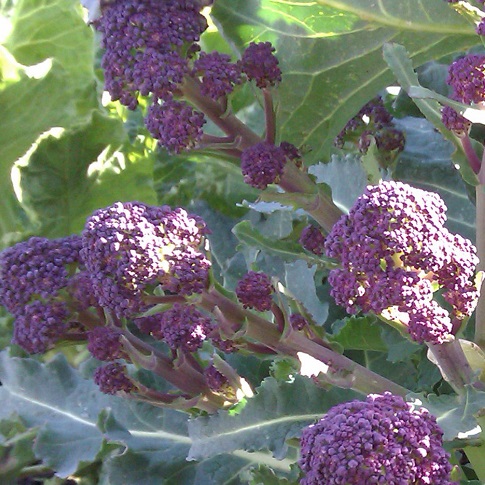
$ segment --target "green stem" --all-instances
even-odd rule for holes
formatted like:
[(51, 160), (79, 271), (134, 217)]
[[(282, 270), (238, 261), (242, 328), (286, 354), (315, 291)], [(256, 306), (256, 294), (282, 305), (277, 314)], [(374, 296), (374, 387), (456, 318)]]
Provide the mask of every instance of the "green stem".
[(472, 368), (468, 362), (461, 346), (459, 340), (454, 339), (450, 341), (440, 344), (436, 344), (426, 343), (437, 364), (444, 378), (453, 388), (459, 394), (465, 393), (465, 386), (474, 384), (475, 378)]
[(200, 306), (206, 310), (212, 312), (217, 308), (224, 314), (228, 321), (236, 322), (233, 329), (244, 329), (244, 337), (261, 343), (282, 355), (298, 358), (298, 353), (305, 353), (326, 364), (332, 372), (351, 376), (351, 387), (365, 394), (389, 391), (397, 395), (404, 396), (410, 391), (358, 364), (345, 356), (336, 352), (313, 341), (300, 332), (291, 332), (284, 340), (276, 325), (250, 311), (246, 310), (214, 289), (201, 294)]
[[(480, 184), (476, 186), (476, 245), (479, 262), (477, 269), (481, 271), (485, 270), (485, 184)], [(483, 349), (485, 349), (485, 294), (481, 293), (478, 301), (475, 313), (475, 342)]]

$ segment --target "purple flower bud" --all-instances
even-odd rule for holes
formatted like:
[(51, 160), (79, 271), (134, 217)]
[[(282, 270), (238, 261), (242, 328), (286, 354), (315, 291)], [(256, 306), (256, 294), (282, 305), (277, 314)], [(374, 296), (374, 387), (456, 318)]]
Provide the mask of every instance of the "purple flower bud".
[(448, 106), (444, 106), (442, 110), (442, 121), (445, 126), (448, 130), (453, 131), (458, 134), (468, 133), (471, 126), (471, 122), (464, 117), (458, 113), (452, 108)]
[(68, 312), (64, 303), (59, 302), (45, 303), (39, 300), (36, 300), (25, 306), (22, 313), (16, 316), (14, 324), (14, 332), (12, 342), (20, 346), (27, 352), (31, 354), (42, 353), (53, 347), (56, 342), (63, 337), (69, 327), (67, 322)]
[(359, 485), (372, 483), (399, 484), (429, 484), (452, 485), (450, 474), (452, 468), (449, 462), (449, 454), (444, 450), (442, 439), (443, 433), (433, 416), (424, 408), (416, 409), (400, 397), (387, 392), (382, 395), (369, 395), (365, 401), (353, 401), (336, 405), (318, 422), (304, 429), (301, 438), (301, 456), (299, 464), (305, 474), (300, 485)]
[(210, 317), (203, 314), (193, 305), (182, 305), (177, 303), (170, 309), (160, 314), (159, 327), (152, 332), (153, 337), (160, 340), (163, 340), (174, 350), (179, 348), (188, 352), (193, 352), (200, 348), (210, 333), (214, 330), (215, 326)]
[(264, 189), (270, 184), (277, 182), (283, 172), (287, 159), (283, 149), (272, 144), (263, 141), (245, 149), (241, 156), (241, 169), (244, 177), (244, 181), (255, 188)]
[(88, 332), (88, 341), (87, 348), (92, 355), (97, 359), (103, 361), (112, 361), (127, 357), (120, 342), (121, 331), (117, 329), (109, 327), (97, 327)]
[(216, 100), (233, 92), (234, 85), (241, 84), (241, 68), (240, 64), (231, 62), (228, 55), (215, 52), (207, 53), (202, 52), (199, 57), (194, 63), (194, 74), (202, 76), (201, 89), (202, 94)]
[(449, 67), (446, 81), (453, 89), (453, 98), (467, 104), (485, 102), (485, 55), (470, 54), (453, 62)]
[(228, 379), (222, 373), (218, 371), (214, 365), (209, 365), (204, 371), (204, 375), (206, 379), (208, 385), (210, 389), (214, 392), (223, 392), (228, 386)]
[(299, 241), (303, 248), (315, 254), (316, 255), (320, 256), (324, 253), (324, 249), (325, 237), (320, 229), (313, 225), (309, 225), (304, 228), (301, 233)]
[(255, 43), (251, 42), (244, 52), (241, 60), (242, 70), (250, 80), (255, 80), (257, 87), (263, 89), (272, 86), (281, 81), (281, 69), (278, 67), (279, 61), (273, 53), (275, 50), (270, 42)]
[(59, 290), (66, 287), (69, 281), (69, 275), (68, 266), (73, 263), (80, 262), (81, 239), (78, 235), (51, 240), (39, 237), (34, 237), (6, 249), (0, 253), (0, 302), (14, 315), (23, 312), (23, 307), (36, 295), (48, 300), (58, 294)]
[(290, 315), (289, 319), (292, 329), (299, 331), (306, 327), (308, 324), (308, 322), (304, 316), (299, 313), (294, 313)]
[(274, 290), (269, 277), (265, 273), (250, 271), (238, 282), (235, 292), (239, 301), (243, 304), (244, 308), (253, 308), (261, 312), (266, 311), (271, 309), (272, 302), (272, 298), (271, 296)]
[(477, 34), (482, 36), (485, 35), (485, 18), (482, 18), (476, 28), (476, 32)]
[(195, 147), (201, 139), (203, 135), (202, 127), (206, 121), (203, 114), (195, 110), (186, 103), (170, 99), (161, 104), (157, 103), (153, 104), (149, 107), (145, 123), (148, 130), (155, 139), (171, 153), (179, 153), (185, 150), (189, 150)]
[(120, 392), (129, 393), (135, 390), (136, 388), (132, 380), (126, 375), (126, 367), (118, 362), (113, 362), (100, 367), (95, 370), (93, 377), (95, 382), (103, 393), (113, 395)]

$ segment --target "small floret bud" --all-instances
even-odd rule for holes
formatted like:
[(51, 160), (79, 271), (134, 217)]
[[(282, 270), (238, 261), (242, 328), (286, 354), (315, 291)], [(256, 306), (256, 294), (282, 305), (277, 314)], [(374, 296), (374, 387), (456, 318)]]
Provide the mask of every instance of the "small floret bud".
[(304, 429), (301, 438), (301, 456), (299, 464), (304, 473), (304, 478), (300, 481), (300, 485), (359, 485), (371, 483), (384, 483), (389, 485), (416, 484), (427, 485), (431, 484), (450, 485), (457, 483), (451, 481), (450, 474), (452, 468), (449, 462), (449, 455), (443, 447), (443, 434), (434, 417), (424, 408), (415, 408), (400, 397), (387, 392), (382, 395), (369, 395), (365, 401), (353, 401), (339, 404), (331, 408), (320, 421)]
[(448, 106), (444, 106), (441, 113), (441, 118), (443, 123), (447, 129), (454, 132), (458, 134), (464, 134), (468, 133), (471, 126), (471, 122), (461, 115), (454, 109)]
[(235, 292), (239, 300), (245, 308), (253, 308), (261, 312), (266, 311), (271, 309), (272, 302), (272, 298), (271, 296), (274, 290), (269, 277), (265, 273), (250, 271), (238, 282)]
[(24, 312), (23, 308), (36, 295), (48, 300), (57, 295), (62, 288), (66, 287), (69, 281), (69, 265), (80, 261), (81, 237), (74, 235), (68, 237), (51, 240), (46, 238), (34, 237), (6, 249), (0, 253), (0, 302), (14, 315)]
[(175, 303), (171, 309), (161, 313), (158, 328), (151, 332), (154, 338), (164, 341), (174, 350), (179, 348), (188, 352), (193, 352), (200, 348), (210, 333), (214, 330), (215, 326), (211, 318), (203, 314), (193, 305), (183, 305)]
[(310, 225), (305, 227), (302, 231), (300, 236), (299, 241), (303, 248), (311, 252), (316, 255), (320, 256), (324, 253), (324, 249), (325, 237), (320, 229), (313, 225)]
[(43, 353), (53, 347), (56, 342), (64, 336), (70, 326), (67, 324), (68, 312), (64, 303), (60, 302), (45, 303), (39, 300), (36, 300), (25, 306), (22, 313), (16, 316), (14, 324), (14, 332), (12, 342), (20, 346), (27, 352), (31, 354)]
[(93, 376), (95, 382), (103, 393), (113, 395), (120, 392), (129, 393), (137, 389), (133, 382), (127, 375), (125, 366), (118, 362), (111, 362), (96, 369)]
[(241, 169), (245, 182), (254, 187), (260, 189), (265, 189), (269, 184), (276, 183), (283, 172), (287, 159), (283, 149), (272, 144), (262, 141), (245, 149), (242, 153), (241, 158)]
[(239, 63), (232, 63), (228, 55), (215, 51), (210, 53), (206, 53), (202, 52), (199, 57), (194, 63), (194, 74), (202, 76), (201, 83), (201, 94), (209, 97), (217, 101), (218, 99), (231, 93), (236, 85), (241, 83), (241, 67)]
[(112, 361), (127, 357), (123, 349), (120, 341), (121, 331), (115, 328), (107, 327), (95, 327), (93, 330), (89, 331), (87, 336), (88, 338), (87, 348), (94, 358), (103, 361)]
[(183, 151), (192, 149), (196, 146), (203, 136), (203, 132), (202, 128), (205, 123), (205, 119), (204, 114), (195, 110), (185, 102), (169, 99), (162, 104), (154, 103), (149, 107), (145, 123), (148, 130), (155, 139), (171, 153), (177, 154)]
[(307, 325), (308, 327), (308, 322), (304, 316), (299, 313), (294, 313), (290, 315), (289, 320), (292, 329), (296, 330), (298, 331), (304, 329)]
[(227, 390), (228, 385), (228, 381), (227, 377), (217, 370), (217, 369), (214, 365), (211, 365), (204, 369), (204, 374), (207, 383), (210, 389), (214, 392), (224, 392), (225, 388)]
[(471, 54), (454, 61), (449, 67), (446, 81), (453, 89), (453, 98), (467, 104), (485, 102), (485, 55)]
[(258, 88), (265, 88), (272, 86), (281, 81), (281, 69), (278, 67), (279, 61), (273, 53), (275, 50), (270, 42), (252, 43), (244, 51), (241, 61), (242, 70), (246, 75), (249, 80), (254, 80)]
[(482, 18), (476, 28), (476, 33), (479, 35), (484, 36), (485, 34), (485, 18)]

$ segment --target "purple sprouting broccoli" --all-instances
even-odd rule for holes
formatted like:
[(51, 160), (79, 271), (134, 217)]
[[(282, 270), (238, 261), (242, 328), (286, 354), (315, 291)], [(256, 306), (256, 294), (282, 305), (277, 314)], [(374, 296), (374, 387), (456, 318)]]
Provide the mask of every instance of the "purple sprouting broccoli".
[[(391, 181), (368, 187), (349, 212), (336, 223), (325, 242), (326, 255), (339, 260), (341, 267), (330, 272), (329, 281), (332, 287), (331, 294), (339, 305), (346, 306), (348, 313), (371, 312), (406, 325), (411, 338), (418, 342), (441, 343), (449, 339), (459, 327), (463, 319), (471, 315), (478, 298), (478, 292), (473, 281), (477, 261), (476, 250), (470, 241), (458, 235), (451, 234), (444, 226), (446, 208), (441, 198), (436, 194), (417, 189), (403, 183)], [(445, 310), (432, 298), (437, 287), (442, 289), (444, 298), (452, 307), (451, 311)]]
[(163, 104), (155, 103), (150, 106), (145, 121), (146, 127), (153, 137), (170, 153), (177, 153), (194, 148), (202, 138), (203, 132), (202, 128), (205, 122), (204, 116), (201, 112), (197, 111), (185, 102), (168, 99)]
[(67, 286), (70, 278), (70, 265), (79, 263), (80, 259), (81, 240), (80, 236), (73, 235), (68, 237), (51, 240), (43, 237), (34, 237), (6, 249), (0, 253), (0, 303), (6, 307), (8, 311), (15, 315), (23, 312), (24, 308), (30, 301), (40, 298), (46, 300), (51, 299), (57, 295), (59, 291)]
[(229, 383), (227, 377), (222, 374), (215, 366), (211, 364), (206, 368), (204, 370), (204, 375), (206, 379), (208, 385), (210, 389), (214, 392), (223, 392), (227, 391), (229, 387)]
[(151, 332), (154, 338), (165, 341), (172, 350), (180, 349), (189, 352), (193, 352), (200, 348), (211, 332), (215, 329), (215, 325), (210, 317), (202, 313), (193, 305), (183, 305), (175, 303), (172, 308), (159, 314), (159, 320), (158, 324)]
[(446, 81), (453, 89), (452, 98), (467, 104), (485, 102), (485, 55), (471, 54), (454, 61), (448, 68), (448, 76)]
[(126, 367), (122, 364), (118, 362), (111, 362), (96, 369), (93, 376), (95, 382), (103, 393), (112, 395), (120, 393), (130, 393), (136, 390), (136, 386), (127, 374)]
[(14, 326), (14, 331), (12, 342), (22, 347), (25, 351), (31, 354), (43, 353), (53, 347), (58, 341), (64, 337), (69, 328), (68, 318), (69, 313), (65, 304), (57, 301), (45, 302), (39, 300), (35, 300), (24, 307), (22, 312), (16, 315)]
[(253, 308), (259, 311), (266, 311), (271, 309), (272, 303), (272, 295), (274, 289), (269, 276), (262, 272), (249, 271), (238, 283), (235, 292), (239, 300), (245, 308)]
[(240, 61), (243, 72), (249, 80), (254, 80), (257, 87), (261, 89), (276, 85), (281, 79), (281, 71), (278, 65), (278, 60), (274, 54), (275, 49), (270, 42), (266, 42), (256, 43), (252, 42), (245, 50)]
[(287, 159), (284, 149), (267, 142), (262, 141), (245, 149), (242, 153), (241, 158), (241, 169), (245, 182), (254, 187), (260, 189), (264, 189), (270, 184), (277, 183), (283, 172)]
[(126, 359), (127, 356), (123, 349), (120, 339), (122, 334), (120, 330), (112, 327), (96, 327), (89, 331), (87, 335), (88, 342), (87, 347), (92, 356), (101, 361), (112, 361), (120, 359)]
[[(106, 208), (95, 211), (87, 220), (82, 236), (83, 246), (81, 253), (91, 279), (93, 291), (100, 305), (112, 311), (118, 316), (131, 316), (145, 309), (143, 295), (147, 285), (161, 283), (162, 287), (166, 284), (168, 291), (174, 290), (182, 294), (189, 294), (201, 291), (206, 285), (210, 264), (203, 254), (197, 250), (207, 232), (204, 222), (197, 216), (191, 216), (182, 209), (171, 210), (168, 206), (155, 207), (136, 202), (118, 202)], [(184, 264), (184, 254), (188, 258)]]
[(325, 236), (319, 228), (313, 225), (310, 225), (305, 227), (302, 231), (300, 236), (299, 241), (303, 248), (319, 256), (323, 255), (324, 251)]
[(194, 76), (201, 76), (201, 86), (200, 90), (202, 95), (207, 96), (215, 100), (228, 95), (233, 91), (234, 87), (242, 82), (241, 75), (241, 67), (239, 63), (233, 63), (228, 55), (216, 51), (209, 53), (201, 52), (198, 59), (194, 63)]
[(371, 137), (374, 137), (378, 149), (383, 152), (398, 152), (404, 150), (405, 140), (403, 133), (395, 127), (392, 116), (384, 105), (383, 99), (379, 96), (366, 103), (361, 109), (353, 118), (349, 120), (343, 129), (337, 136), (334, 141), (336, 147), (343, 148), (347, 140), (354, 142), (362, 153), (366, 153), (371, 143)]
[(187, 0), (182, 2), (174, 0), (120, 0), (108, 4), (103, 10), (103, 14), (94, 24), (102, 35), (102, 45), (105, 50), (102, 63), (105, 75), (105, 85), (113, 100), (118, 100), (131, 109), (136, 108), (138, 94), (146, 95), (152, 93), (155, 99), (165, 99), (173, 93), (189, 71), (188, 57), (198, 49), (196, 43), (207, 26), (206, 19), (200, 13), (202, 6), (201, 2)]
[(301, 438), (301, 456), (299, 464), (304, 473), (300, 485), (359, 485), (373, 483), (381, 483), (391, 485), (417, 484), (426, 485), (433, 484), (452, 485), (450, 474), (452, 468), (449, 462), (449, 455), (443, 448), (443, 434), (434, 417), (425, 408), (416, 408), (399, 397), (387, 392), (381, 395), (377, 394), (367, 396), (366, 401), (353, 401), (336, 405), (319, 421), (303, 430)]
[(80, 263), (81, 237), (74, 235), (68, 237), (50, 240), (45, 238), (35, 237), (6, 249), (0, 253), (0, 303), (15, 316), (13, 341), (31, 354), (44, 352), (52, 347), (56, 342), (64, 337), (71, 327), (70, 321), (71, 311), (63, 300), (63, 291), (70, 285), (71, 275)]
[(292, 329), (297, 330), (297, 331), (302, 330), (309, 325), (307, 320), (302, 314), (298, 313), (294, 313), (290, 315), (289, 320)]
[(443, 123), (448, 130), (453, 131), (458, 135), (463, 134), (467, 134), (471, 126), (471, 122), (461, 115), (454, 109), (448, 106), (444, 106), (441, 112), (441, 118)]

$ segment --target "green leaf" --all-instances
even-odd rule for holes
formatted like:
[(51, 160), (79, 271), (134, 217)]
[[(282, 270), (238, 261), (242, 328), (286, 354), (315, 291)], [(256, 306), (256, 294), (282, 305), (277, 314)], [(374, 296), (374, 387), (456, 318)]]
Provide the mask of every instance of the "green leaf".
[(219, 454), (237, 450), (255, 451), (270, 450), (275, 458), (283, 460), (288, 452), (287, 440), (299, 436), (302, 428), (320, 417), (331, 407), (339, 402), (346, 401), (356, 398), (358, 394), (353, 391), (333, 388), (329, 392), (316, 387), (311, 379), (296, 376), (293, 382), (279, 382), (272, 378), (265, 379), (254, 398), (250, 399), (239, 415), (232, 416), (227, 412), (222, 411), (215, 415), (197, 418), (189, 421), (189, 432), (193, 442), (188, 459), (203, 459)]
[(333, 140), (352, 116), (379, 91), (393, 82), (393, 76), (382, 57), (381, 46), (391, 41), (405, 45), (416, 65), (470, 47), (478, 42), (473, 27), (441, 0), (397, 2), (390, 0), (376, 4), (373, 0), (347, 1), (320, 0), (316, 2), (301, 0), (289, 2), (278, 0), (218, 0), (211, 11), (225, 34), (240, 51), (251, 41), (271, 41), (276, 49), (284, 79), (277, 90), (278, 108), (278, 124), (280, 138), (312, 149), (305, 156), (306, 163), (311, 163), (328, 157), (333, 146)]
[(79, 129), (66, 131), (59, 136), (51, 135), (42, 140), (37, 148), (23, 164), (20, 168), (20, 186), (22, 190), (22, 203), (32, 220), (40, 226), (36, 232), (47, 237), (59, 237), (78, 232), (84, 227), (85, 219), (96, 209), (120, 200), (138, 200), (153, 204), (156, 200), (154, 191), (151, 186), (151, 163), (143, 158), (131, 161), (119, 150), (126, 137), (121, 121), (115, 118), (110, 118), (100, 112), (95, 111), (90, 123)]
[(365, 316), (366, 317), (350, 317), (343, 321), (335, 322), (332, 327), (333, 333), (329, 338), (343, 346), (347, 350), (368, 350), (384, 352), (388, 350), (386, 343), (381, 339), (382, 326), (376, 322), (374, 318)]
[(320, 300), (317, 295), (314, 277), (316, 272), (316, 266), (309, 268), (305, 261), (301, 260), (291, 263), (285, 263), (285, 274), (286, 286), (294, 296), (302, 303), (306, 310), (310, 313), (317, 324), (322, 324), (327, 320), (329, 309), (329, 303)]
[[(85, 123), (89, 118), (90, 111), (98, 105), (93, 65), (94, 61), (93, 36), (91, 29), (82, 20), (80, 6), (77, 0), (20, 0), (12, 4), (5, 4), (3, 13), (10, 21), (12, 30), (4, 43), (10, 53), (2, 49), (0, 85), (0, 104), (2, 111), (0, 122), (0, 190), (2, 194), (2, 220), (0, 226), (1, 236), (5, 239), (11, 233), (24, 231), (25, 222), (18, 221), (21, 210), (13, 190), (10, 175), (13, 162), (25, 153), (41, 134), (54, 127), (69, 127)], [(43, 66), (35, 71), (28, 66), (42, 62)]]
[(444, 433), (444, 441), (451, 441), (457, 439), (470, 440), (479, 435), (481, 431), (474, 416), (480, 411), (485, 408), (485, 392), (478, 391), (471, 387), (467, 387), (466, 394), (462, 396), (450, 395), (440, 395), (430, 394), (426, 396), (419, 394), (410, 394), (409, 397), (414, 400), (416, 406), (425, 408), (438, 419), (437, 421)]

